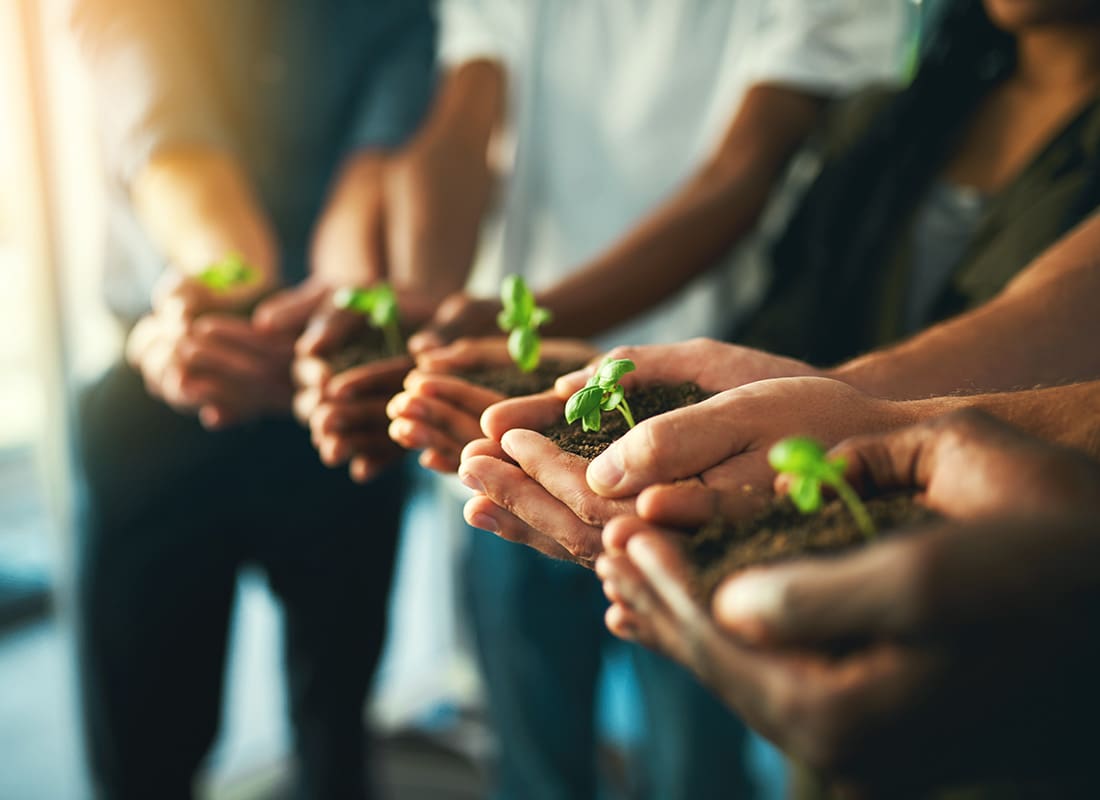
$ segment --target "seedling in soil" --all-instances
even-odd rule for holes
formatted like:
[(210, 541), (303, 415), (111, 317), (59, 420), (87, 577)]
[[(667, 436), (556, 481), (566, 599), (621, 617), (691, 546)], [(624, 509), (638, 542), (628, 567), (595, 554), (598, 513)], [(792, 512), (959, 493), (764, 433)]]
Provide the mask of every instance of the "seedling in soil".
[(391, 355), (400, 355), (405, 348), (399, 324), (399, 316), (396, 296), (391, 286), (383, 281), (367, 289), (353, 288), (343, 288), (334, 295), (334, 302), (338, 307), (359, 313), (367, 318), (371, 326), (381, 331), (385, 339), (387, 351)]
[(538, 367), (540, 355), (540, 336), (537, 329), (551, 320), (551, 311), (536, 305), (534, 296), (520, 276), (510, 275), (503, 280), (501, 290), (502, 311), (498, 314), (497, 321), (500, 329), (508, 334), (507, 347), (509, 355), (522, 372), (531, 372)]
[(634, 418), (625, 397), (625, 392), (619, 381), (623, 375), (636, 369), (634, 362), (628, 359), (606, 359), (597, 371), (590, 377), (585, 386), (570, 397), (565, 406), (565, 420), (570, 424), (581, 419), (583, 431), (598, 431), (601, 426), (602, 411), (619, 410), (630, 429), (635, 426)]
[(769, 463), (779, 474), (790, 475), (789, 494), (796, 507), (805, 514), (813, 513), (821, 507), (823, 501), (821, 489), (823, 484), (832, 487), (847, 507), (860, 531), (869, 539), (875, 536), (875, 526), (869, 513), (857, 494), (843, 477), (846, 466), (845, 460), (840, 457), (828, 458), (824, 449), (817, 441), (804, 437), (789, 437), (779, 441), (770, 448), (768, 455)]
[(224, 293), (234, 289), (250, 285), (257, 281), (259, 277), (258, 271), (247, 263), (241, 254), (232, 251), (219, 261), (212, 263), (198, 274), (198, 280), (208, 288), (219, 293)]

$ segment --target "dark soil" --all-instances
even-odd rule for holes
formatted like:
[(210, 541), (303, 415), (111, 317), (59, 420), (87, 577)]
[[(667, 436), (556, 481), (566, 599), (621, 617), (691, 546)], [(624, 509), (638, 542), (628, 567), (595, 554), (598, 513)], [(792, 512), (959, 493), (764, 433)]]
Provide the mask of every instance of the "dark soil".
[[(849, 512), (839, 499), (827, 503), (815, 514), (803, 515), (787, 497), (774, 501), (755, 518), (733, 525), (718, 518), (699, 529), (684, 541), (685, 554), (696, 571), (694, 588), (697, 596), (707, 603), (720, 582), (731, 574), (748, 567), (793, 559), (800, 556), (834, 554), (865, 545), (870, 541), (857, 528)], [(939, 515), (916, 502), (911, 494), (898, 494), (864, 501), (880, 536), (939, 519)]]
[(538, 393), (551, 389), (558, 377), (582, 368), (586, 362), (574, 362), (542, 361), (534, 371), (523, 373), (515, 365), (475, 367), (453, 373), (457, 377), (475, 385), (493, 390), (508, 397), (519, 397)]
[[(378, 329), (372, 327), (364, 326), (355, 338), (327, 357), (327, 361), (334, 373), (340, 373), (371, 362), (393, 357), (395, 355), (387, 348), (384, 334)], [(402, 355), (406, 352), (402, 350), (398, 355)]]
[[(603, 413), (600, 431), (584, 431), (579, 421), (571, 425), (562, 420), (544, 431), (543, 435), (555, 442), (563, 450), (590, 460), (601, 453), (614, 441), (626, 433), (628, 429), (627, 423), (618, 410)], [(636, 422), (702, 401), (711, 395), (693, 383), (684, 383), (679, 385), (653, 385), (637, 388), (627, 393), (626, 398)]]

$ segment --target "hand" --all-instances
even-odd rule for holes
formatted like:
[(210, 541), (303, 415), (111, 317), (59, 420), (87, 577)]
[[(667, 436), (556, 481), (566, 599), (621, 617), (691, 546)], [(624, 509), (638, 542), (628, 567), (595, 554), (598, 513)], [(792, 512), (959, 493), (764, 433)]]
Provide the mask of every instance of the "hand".
[[(735, 519), (759, 507), (775, 476), (766, 460), (767, 449), (778, 439), (791, 434), (807, 434), (831, 444), (853, 433), (902, 426), (911, 421), (910, 410), (904, 404), (872, 398), (840, 382), (811, 377), (761, 381), (719, 394), (696, 405), (644, 420), (590, 463), (555, 452), (557, 448), (536, 433), (515, 428), (543, 429), (561, 417), (563, 402), (554, 392), (500, 403), (486, 410), (482, 422), (486, 435), (498, 441), (510, 464), (493, 458), (482, 442), (474, 442), (464, 451), (460, 475), (484, 489), (485, 498), (476, 498), (467, 504), (467, 521), (475, 514), (505, 537), (536, 546), (548, 537), (576, 559), (588, 564), (601, 549), (599, 530), (614, 515), (637, 509), (671, 524), (698, 525), (719, 512)], [(613, 469), (623, 465), (621, 478), (613, 483), (598, 465), (607, 460)], [(691, 478), (688, 484), (647, 487)], [(712, 489), (724, 490), (717, 501)]]
[[(505, 399), (501, 393), (469, 383), (451, 373), (474, 367), (509, 367), (512, 363), (507, 351), (505, 338), (498, 336), (480, 339), (461, 339), (451, 345), (426, 351), (417, 358), (417, 367), (405, 379), (405, 390), (394, 397), (386, 409), (392, 422), (389, 431), (392, 439), (407, 448), (424, 450), (419, 460), (423, 466), (443, 472), (456, 472), (462, 448), (482, 435), (478, 419), (490, 405)], [(595, 353), (591, 346), (577, 340), (547, 339), (542, 342), (542, 359), (576, 363), (592, 357)]]
[(245, 319), (212, 312), (197, 318), (155, 313), (145, 316), (135, 327), (127, 341), (127, 357), (132, 366), (141, 373), (148, 391), (183, 413), (197, 412), (202, 425), (210, 429), (218, 429), (270, 414), (286, 414), (290, 409), (291, 394), (290, 365), (293, 341), (290, 337), (258, 332)]
[(966, 409), (881, 436), (860, 436), (841, 443), (832, 454), (844, 457), (848, 463), (848, 477), (863, 494), (902, 489), (921, 489), (926, 504), (947, 516), (968, 519), (997, 514), (1042, 514), (1052, 509), (1100, 512), (1100, 466), (1078, 451), (1052, 445), (1027, 436), (980, 412)]
[(1084, 632), (1095, 613), (1100, 517), (958, 524), (876, 544), (851, 556), (792, 564), (735, 577), (715, 597), (711, 618), (687, 590), (687, 570), (673, 535), (636, 518), (618, 519), (608, 526), (607, 552), (595, 564), (612, 605), (607, 614), (608, 627), (617, 635), (649, 645), (688, 666), (748, 723), (797, 760), (879, 797), (967, 778), (1012, 778), (1022, 766), (1031, 775), (1067, 775), (1098, 711), (1093, 681), (1100, 653)]
[(410, 339), (409, 348), (414, 355), (420, 355), (442, 347), (464, 337), (486, 337), (499, 332), (496, 318), (502, 307), (499, 301), (475, 298), (464, 292), (456, 292), (447, 297), (439, 306), (432, 318)]

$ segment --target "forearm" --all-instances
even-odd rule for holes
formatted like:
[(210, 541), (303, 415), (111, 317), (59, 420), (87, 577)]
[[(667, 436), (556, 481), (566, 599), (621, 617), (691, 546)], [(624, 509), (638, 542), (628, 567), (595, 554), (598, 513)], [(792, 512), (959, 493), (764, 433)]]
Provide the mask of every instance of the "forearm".
[(555, 314), (548, 331), (556, 335), (592, 336), (628, 320), (655, 305), (709, 267), (754, 226), (787, 162), (815, 125), (824, 100), (794, 89), (760, 84), (749, 91), (717, 150), (684, 185), (616, 244), (576, 272), (539, 294), (539, 302)]
[(501, 125), (505, 108), (506, 77), (504, 70), (499, 63), (486, 60), (478, 60), (458, 65), (444, 77), (430, 112), (421, 129), (411, 143), (411, 147), (423, 147), (445, 142), (457, 148), (463, 157), (484, 168), (486, 180), (491, 172), (488, 159), (490, 142)]
[(213, 148), (166, 149), (153, 155), (138, 172), (132, 183), (132, 198), (135, 211), (145, 230), (169, 262), (187, 274), (194, 274), (231, 251), (239, 252), (248, 262), (270, 277), (277, 270), (275, 238), (246, 173), (231, 154)]
[(1100, 316), (1095, 312), (1100, 299), (1100, 271), (1095, 254), (1100, 244), (1100, 217), (1095, 215), (1041, 256), (994, 298), (979, 308), (938, 325), (898, 345), (869, 354), (830, 370), (828, 374), (877, 396), (901, 399), (960, 393), (996, 392), (1100, 378)]
[(940, 397), (911, 401), (901, 404), (910, 411), (913, 420), (928, 420), (956, 410), (971, 408), (986, 412), (1038, 438), (1083, 451), (1095, 459), (1100, 459), (1100, 419), (1095, 411), (1100, 408), (1100, 380), (1040, 389), (962, 396)]

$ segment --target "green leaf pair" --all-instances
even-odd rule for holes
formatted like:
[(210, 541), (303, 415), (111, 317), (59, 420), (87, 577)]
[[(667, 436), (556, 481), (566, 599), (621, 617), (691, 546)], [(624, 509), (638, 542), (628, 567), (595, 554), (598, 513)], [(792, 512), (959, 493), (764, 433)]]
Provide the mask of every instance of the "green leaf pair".
[(338, 290), (334, 296), (334, 302), (337, 307), (356, 312), (368, 318), (370, 325), (383, 332), (386, 339), (388, 351), (393, 355), (401, 353), (404, 349), (404, 343), (400, 331), (400, 320), (396, 294), (388, 283), (383, 282), (366, 289), (356, 288), (345, 288)]
[(565, 407), (565, 419), (569, 425), (581, 419), (583, 431), (599, 431), (602, 420), (602, 412), (607, 411), (619, 410), (630, 428), (635, 427), (635, 421), (625, 397), (625, 392), (620, 383), (622, 376), (636, 368), (634, 362), (628, 359), (606, 359), (588, 380), (585, 386), (573, 394), (568, 400)]
[(509, 355), (522, 372), (531, 372), (537, 367), (540, 359), (541, 340), (537, 329), (551, 320), (552, 314), (546, 309), (536, 305), (535, 297), (521, 277), (516, 275), (509, 275), (502, 281), (501, 292), (502, 311), (497, 315), (497, 323), (501, 330), (509, 334), (507, 345)]
[(233, 289), (249, 285), (257, 281), (259, 277), (258, 271), (247, 263), (241, 254), (236, 252), (230, 252), (219, 261), (209, 265), (196, 276), (200, 282), (208, 288), (216, 292), (223, 293)]
[(824, 448), (815, 440), (805, 437), (791, 437), (780, 440), (768, 452), (768, 462), (778, 473), (791, 476), (788, 494), (802, 513), (808, 514), (817, 511), (823, 503), (822, 486), (827, 485), (833, 488), (848, 508), (861, 532), (869, 538), (875, 536), (875, 527), (872, 518), (859, 497), (843, 477), (847, 464), (842, 457), (828, 458)]

